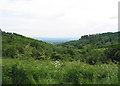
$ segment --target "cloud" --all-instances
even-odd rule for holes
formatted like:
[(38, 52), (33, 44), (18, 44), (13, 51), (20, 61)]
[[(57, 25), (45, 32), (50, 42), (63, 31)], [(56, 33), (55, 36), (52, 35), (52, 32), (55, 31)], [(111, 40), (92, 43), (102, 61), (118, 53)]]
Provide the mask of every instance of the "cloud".
[(118, 5), (118, 0), (1, 0), (0, 7), (0, 15), (2, 20), (1, 22), (1, 26), (5, 31), (16, 32), (27, 36), (34, 37), (79, 37), (85, 34), (89, 34), (105, 32), (117, 31), (118, 30), (117, 25)]
[(113, 20), (115, 19), (118, 19), (118, 17), (116, 16), (114, 16), (112, 17), (109, 18)]

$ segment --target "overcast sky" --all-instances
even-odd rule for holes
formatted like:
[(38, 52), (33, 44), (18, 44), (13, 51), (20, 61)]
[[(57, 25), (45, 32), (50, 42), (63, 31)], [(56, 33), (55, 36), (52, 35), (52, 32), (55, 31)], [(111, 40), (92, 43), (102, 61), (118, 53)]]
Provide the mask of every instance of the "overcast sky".
[(118, 31), (118, 1), (120, 0), (0, 0), (0, 28), (4, 31), (11, 32), (15, 32), (21, 34), (25, 36), (32, 37), (55, 37), (53, 38), (60, 37), (81, 37), (82, 35), (99, 33), (108, 32), (114, 32)]

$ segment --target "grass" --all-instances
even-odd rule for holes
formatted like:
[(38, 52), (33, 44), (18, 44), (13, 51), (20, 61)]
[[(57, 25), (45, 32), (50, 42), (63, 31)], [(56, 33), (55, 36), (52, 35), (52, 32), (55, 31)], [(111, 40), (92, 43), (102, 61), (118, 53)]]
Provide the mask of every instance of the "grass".
[(117, 75), (118, 73), (118, 69), (117, 64), (112, 64), (114, 63), (108, 64), (95, 65), (91, 65), (84, 63), (83, 63), (79, 61), (75, 61), (71, 62), (67, 61), (61, 61), (43, 60), (35, 60), (37, 61), (31, 60), (28, 61), (24, 60), (12, 59), (8, 58), (4, 58), (2, 61), (2, 76), (3, 84), (116, 84), (118, 83), (118, 79)]

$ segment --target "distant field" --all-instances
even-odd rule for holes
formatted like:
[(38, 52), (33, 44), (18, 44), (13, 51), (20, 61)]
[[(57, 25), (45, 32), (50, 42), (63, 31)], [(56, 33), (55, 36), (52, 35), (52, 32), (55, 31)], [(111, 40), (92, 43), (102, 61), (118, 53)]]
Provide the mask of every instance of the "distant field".
[(73, 40), (78, 40), (80, 38), (44, 38), (34, 37), (34, 39), (41, 40), (45, 42), (50, 43), (54, 45), (66, 42)]

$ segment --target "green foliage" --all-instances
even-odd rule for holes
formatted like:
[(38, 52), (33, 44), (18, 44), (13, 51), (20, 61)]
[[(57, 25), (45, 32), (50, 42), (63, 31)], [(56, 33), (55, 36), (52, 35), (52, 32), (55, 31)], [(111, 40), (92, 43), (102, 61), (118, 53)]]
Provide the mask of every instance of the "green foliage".
[(30, 58), (32, 57), (36, 59), (45, 59), (45, 58), (50, 56), (52, 51), (53, 51), (53, 45), (40, 41), (32, 39), (32, 38), (25, 37), (21, 35), (14, 33), (13, 34), (11, 33), (2, 32), (2, 42), (3, 46), (2, 47), (2, 52), (3, 50), (2, 55), (5, 57), (9, 57), (13, 58), (17, 57), (18, 59), (18, 57), (23, 58)]
[(117, 65), (120, 60), (120, 46), (118, 43), (118, 38), (119, 32), (113, 33), (107, 33), (92, 35), (87, 35), (80, 37), (82, 38), (76, 41), (72, 41), (64, 43), (54, 46), (50, 44), (40, 41), (36, 40), (14, 33), (2, 32), (2, 44), (3, 66), (2, 64), (3, 71), (2, 75), (3, 80), (3, 84), (117, 84), (118, 82), (118, 76), (117, 78), (118, 69)]
[[(119, 47), (119, 46), (112, 48), (109, 47), (113, 45), (118, 45), (118, 36), (120, 32), (115, 32), (117, 33), (105, 33), (93, 35), (86, 35), (81, 37), (81, 39), (75, 41), (65, 42), (67, 43), (58, 44), (57, 47), (61, 47), (63, 48), (62, 51), (64, 48), (64, 52), (66, 52), (68, 53), (64, 56), (68, 58), (68, 60), (72, 60), (69, 58), (73, 58), (75, 60), (81, 60), (81, 62), (85, 62), (90, 64), (93, 65), (99, 63), (109, 63), (110, 59), (111, 60), (119, 61), (120, 57), (119, 56), (120, 52), (119, 52), (117, 47)], [(58, 53), (62, 54), (63, 53), (59, 52)], [(69, 53), (69, 55), (71, 56), (67, 57)], [(66, 51), (65, 49), (66, 47)], [(57, 51), (57, 49), (55, 50)], [(64, 57), (63, 59), (65, 59)]]
[(59, 54), (55, 52), (53, 52), (51, 56), (52, 59), (57, 60), (62, 60), (62, 58), (61, 54)]
[(70, 48), (69, 47), (69, 46), (73, 46), (74, 49), (82, 49), (82, 47), (88, 44), (94, 45), (92, 46), (97, 49), (98, 48), (106, 48), (111, 45), (114, 44), (118, 43), (118, 38), (120, 37), (118, 37), (120, 33), (120, 32), (111, 33), (109, 32), (110, 33), (106, 33), (98, 34), (88, 35), (82, 36), (79, 40), (67, 42), (66, 43), (58, 44), (58, 47), (60, 45), (61, 46)]
[(67, 61), (58, 61), (46, 60), (42, 61), (42, 60), (37, 61), (39, 60), (29, 62), (25, 60), (11, 59), (3, 59), (3, 66), (2, 64), (3, 70), (2, 76), (3, 82), (3, 84), (116, 84), (118, 83), (118, 79), (117, 75), (118, 71), (117, 72), (118, 68), (116, 64), (109, 64), (95, 65), (91, 65), (83, 63), (79, 61), (75, 61), (71, 62)]
[(110, 59), (114, 62), (115, 61), (120, 61), (120, 45), (118, 43), (117, 45), (113, 45), (111, 46), (107, 49), (106, 49), (105, 53), (108, 59)]
[(2, 47), (3, 51), (2, 53), (4, 57), (8, 57), (15, 58), (15, 57), (20, 58), (33, 58), (37, 60), (44, 59), (64, 60), (68, 61), (79, 60), (82, 62), (84, 62), (94, 65), (92, 64), (103, 63), (109, 63), (107, 62), (111, 59), (112, 60), (119, 61), (119, 51), (114, 51), (119, 49), (116, 48), (118, 47), (112, 48), (108, 47), (117, 43), (118, 37), (119, 32), (113, 33), (107, 33), (92, 35), (87, 35), (80, 37), (82, 38), (76, 41), (72, 41), (64, 43), (54, 46), (50, 44), (40, 41), (36, 40), (14, 33), (2, 32), (3, 36), (2, 34), (3, 41), (2, 39), (3, 46)]

